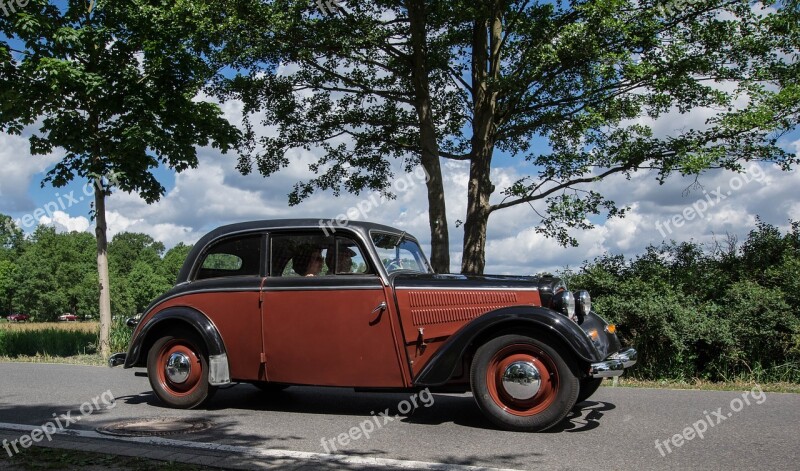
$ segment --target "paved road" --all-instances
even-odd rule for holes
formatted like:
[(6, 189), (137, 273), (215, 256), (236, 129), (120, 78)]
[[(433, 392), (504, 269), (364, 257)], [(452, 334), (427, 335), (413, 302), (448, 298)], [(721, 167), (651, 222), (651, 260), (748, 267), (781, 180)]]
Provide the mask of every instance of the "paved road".
[[(732, 392), (637, 389), (603, 387), (588, 401), (579, 405), (562, 425), (546, 433), (526, 434), (494, 430), (485, 420), (469, 395), (434, 395), (430, 408), (420, 397), (417, 410), (376, 427), (369, 439), (362, 437), (343, 446), (336, 444), (339, 453), (370, 457), (516, 469), (568, 469), (598, 467), (609, 469), (798, 469), (800, 465), (800, 395)], [(211, 420), (214, 426), (208, 431), (171, 438), (229, 445), (320, 453), (325, 452), (321, 443), (373, 419), (372, 414), (389, 408), (392, 419), (408, 395), (362, 393), (330, 388), (292, 388), (276, 396), (266, 395), (250, 385), (240, 385), (219, 391), (207, 408), (188, 412), (163, 408), (151, 393), (147, 378), (134, 377), (131, 370), (59, 365), (0, 363), (0, 422), (41, 426), (71, 409), (73, 418), (80, 415), (79, 406), (97, 397), (100, 408), (69, 427), (76, 430), (86, 430), (123, 420), (145, 417), (191, 417)], [(114, 408), (104, 407), (102, 394), (112, 392), (117, 401)]]

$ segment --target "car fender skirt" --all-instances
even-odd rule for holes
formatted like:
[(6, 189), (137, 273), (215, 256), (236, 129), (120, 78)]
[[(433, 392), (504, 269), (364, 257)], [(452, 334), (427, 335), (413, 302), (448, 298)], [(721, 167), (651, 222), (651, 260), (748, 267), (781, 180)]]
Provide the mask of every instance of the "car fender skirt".
[(186, 307), (172, 307), (159, 312), (147, 321), (132, 340), (126, 357), (124, 367), (129, 368), (136, 366), (139, 362), (140, 358), (148, 353), (142, 351), (152, 332), (166, 322), (173, 323), (178, 323), (190, 326), (199, 334), (204, 341), (209, 355), (209, 383), (213, 385), (226, 384), (230, 382), (230, 373), (226, 349), (220, 333), (212, 321), (199, 311)]
[(449, 338), (437, 351), (415, 378), (413, 382), (415, 386), (438, 386), (444, 384), (450, 379), (469, 347), (475, 342), (494, 331), (503, 331), (516, 333), (528, 329), (538, 332), (541, 340), (547, 341), (548, 337), (559, 339), (580, 360), (590, 363), (601, 361), (602, 356), (581, 327), (561, 314), (547, 308), (532, 306), (512, 306), (490, 312), (471, 321)]

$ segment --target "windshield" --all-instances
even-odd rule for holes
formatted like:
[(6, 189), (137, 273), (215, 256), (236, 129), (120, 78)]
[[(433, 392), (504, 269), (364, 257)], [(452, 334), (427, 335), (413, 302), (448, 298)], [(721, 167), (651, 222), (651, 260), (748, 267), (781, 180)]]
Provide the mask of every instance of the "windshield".
[(401, 234), (372, 233), (371, 236), (379, 257), (388, 273), (404, 270), (422, 273), (433, 273), (419, 245), (413, 240), (406, 238), (405, 233)]

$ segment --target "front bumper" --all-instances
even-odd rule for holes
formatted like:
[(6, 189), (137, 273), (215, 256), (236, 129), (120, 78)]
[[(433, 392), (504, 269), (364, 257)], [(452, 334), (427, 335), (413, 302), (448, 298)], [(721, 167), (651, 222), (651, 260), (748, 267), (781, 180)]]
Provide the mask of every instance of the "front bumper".
[(630, 348), (611, 355), (605, 360), (601, 362), (590, 364), (589, 377), (599, 378), (614, 377), (622, 375), (625, 369), (635, 365), (639, 356), (634, 348)]
[(108, 365), (113, 368), (117, 366), (124, 365), (127, 357), (127, 353), (116, 353), (111, 356), (108, 361)]

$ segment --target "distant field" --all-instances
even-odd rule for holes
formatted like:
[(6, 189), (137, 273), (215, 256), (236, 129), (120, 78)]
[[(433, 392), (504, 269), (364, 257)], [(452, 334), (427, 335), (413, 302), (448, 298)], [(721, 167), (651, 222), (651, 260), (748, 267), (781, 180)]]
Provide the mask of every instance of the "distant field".
[(11, 322), (0, 322), (0, 357), (8, 357), (12, 358), (26, 356), (34, 357), (45, 356), (63, 357), (79, 355), (91, 355), (97, 351), (97, 337), (99, 329), (99, 322), (55, 322), (45, 323), (27, 322), (23, 323)]
[(95, 333), (99, 331), (99, 321), (75, 322), (12, 322), (2, 321), (0, 324), (0, 329), (12, 331), (38, 331), (51, 329), (75, 332)]

